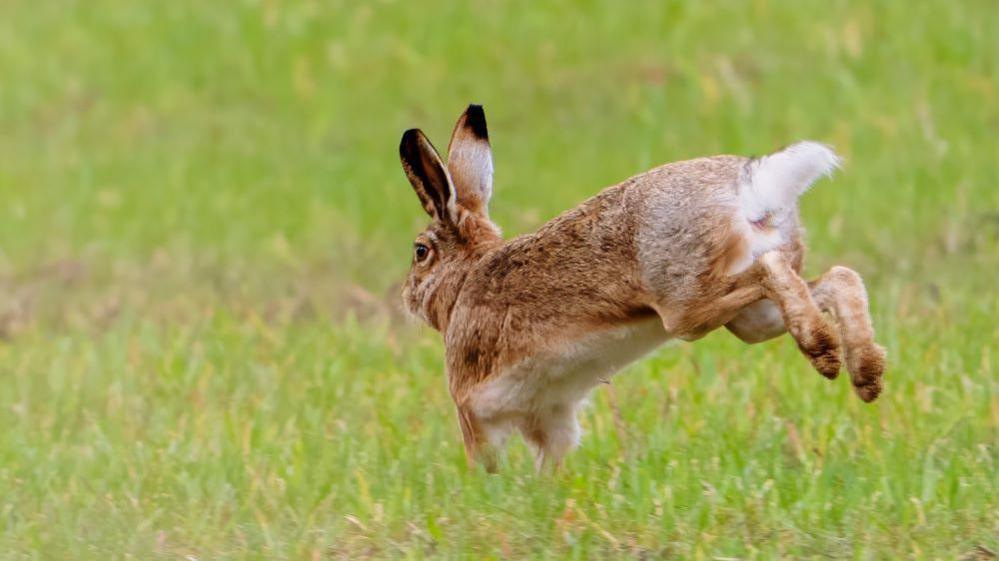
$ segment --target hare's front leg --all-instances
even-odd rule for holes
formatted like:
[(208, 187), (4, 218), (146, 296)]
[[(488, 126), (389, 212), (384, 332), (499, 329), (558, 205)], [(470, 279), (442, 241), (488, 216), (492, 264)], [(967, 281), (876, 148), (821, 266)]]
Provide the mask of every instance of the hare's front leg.
[(836, 318), (844, 348), (847, 367), (857, 395), (865, 402), (873, 401), (882, 391), (882, 377), (885, 367), (885, 350), (874, 341), (874, 331), (870, 315), (867, 293), (860, 275), (851, 269), (836, 265), (816, 280), (809, 283), (813, 298), (820, 308), (830, 313)]
[(523, 417), (519, 427), (524, 438), (534, 451), (535, 455), (535, 469), (539, 473), (547, 467), (557, 470), (561, 465), (562, 460), (566, 454), (578, 445), (581, 435), (581, 431), (577, 418), (578, 404), (565, 403), (545, 408)]
[(488, 473), (496, 473), (498, 469), (498, 455), (512, 429), (509, 422), (501, 420), (497, 422), (488, 423), (477, 417), (472, 408), (466, 404), (458, 404), (457, 411), (468, 465), (471, 469), (476, 462), (481, 463)]

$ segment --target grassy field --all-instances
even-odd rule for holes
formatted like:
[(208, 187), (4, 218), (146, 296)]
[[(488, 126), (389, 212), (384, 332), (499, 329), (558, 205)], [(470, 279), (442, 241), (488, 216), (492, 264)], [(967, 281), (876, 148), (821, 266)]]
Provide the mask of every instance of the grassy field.
[[(5, 0), (0, 15), (0, 559), (381, 559), (385, 558), (694, 559), (992, 559), (999, 550), (999, 119), (999, 11), (993, 1), (608, 2), (372, 2)], [(597, 391), (583, 417), (585, 440), (560, 474), (536, 478), (527, 447), (515, 441), (498, 476), (467, 470), (443, 374), (441, 338), (398, 312), (398, 286), (425, 218), (399, 167), (396, 149), (402, 130), (421, 125), (441, 147), (458, 113), (471, 100), (486, 105), (497, 168), (493, 216), (511, 236), (532, 229), (600, 188), (663, 162), (716, 153), (759, 154), (804, 137), (830, 142), (846, 157), (846, 168), (802, 199), (810, 243), (809, 275), (841, 262), (857, 268), (868, 282), (879, 340), (890, 350), (886, 392), (874, 405), (861, 404), (843, 377), (831, 384), (813, 372), (787, 337), (750, 348), (726, 333), (665, 348)]]

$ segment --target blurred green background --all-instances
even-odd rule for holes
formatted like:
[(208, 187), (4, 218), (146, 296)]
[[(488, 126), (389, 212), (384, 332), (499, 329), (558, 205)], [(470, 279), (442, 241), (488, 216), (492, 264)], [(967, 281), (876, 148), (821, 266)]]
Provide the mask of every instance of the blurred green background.
[[(985, 559), (999, 548), (999, 385), (996, 374), (999, 250), (999, 8), (994, 1), (533, 2), (49, 1), (0, 3), (0, 468), (0, 558), (358, 559), (363, 558), (724, 558)], [(831, 143), (846, 159), (846, 168), (802, 198), (813, 276), (838, 262), (858, 269), (868, 282), (877, 329), (891, 360), (886, 393), (871, 407), (858, 403), (843, 379), (831, 384), (814, 375), (787, 338), (748, 348), (725, 333), (665, 349), (597, 392), (584, 417), (584, 444), (557, 477), (535, 479), (524, 445), (514, 444), (499, 477), (467, 471), (445, 385), (439, 336), (401, 316), (396, 291), (425, 218), (398, 165), (400, 132), (418, 125), (443, 149), (456, 117), (469, 101), (485, 105), (496, 164), (493, 216), (509, 236), (527, 232), (603, 187), (662, 163), (716, 153), (762, 154), (804, 137)]]

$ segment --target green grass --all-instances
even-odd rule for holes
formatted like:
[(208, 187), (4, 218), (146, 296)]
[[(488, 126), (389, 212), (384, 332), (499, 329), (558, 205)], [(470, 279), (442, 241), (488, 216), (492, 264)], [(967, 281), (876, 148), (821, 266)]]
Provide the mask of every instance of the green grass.
[[(723, 558), (982, 559), (999, 550), (999, 188), (999, 41), (999, 12), (991, 1), (526, 2), (8, 1), (0, 6), (0, 534), (0, 559), (42, 559)], [(726, 333), (663, 349), (596, 392), (583, 416), (584, 440), (560, 474), (538, 478), (525, 445), (514, 442), (497, 477), (467, 470), (444, 378), (440, 337), (399, 315), (395, 293), (424, 217), (399, 168), (395, 149), (402, 130), (419, 125), (442, 147), (459, 112), (471, 100), (486, 105), (498, 174), (492, 216), (512, 235), (530, 230), (602, 187), (663, 162), (720, 152), (758, 154), (805, 137), (831, 142), (848, 159), (844, 171), (802, 199), (810, 243), (809, 274), (841, 262), (857, 268), (868, 281), (876, 327), (891, 359), (886, 392), (873, 406), (860, 403), (843, 378), (831, 384), (813, 372), (788, 338), (747, 347)]]

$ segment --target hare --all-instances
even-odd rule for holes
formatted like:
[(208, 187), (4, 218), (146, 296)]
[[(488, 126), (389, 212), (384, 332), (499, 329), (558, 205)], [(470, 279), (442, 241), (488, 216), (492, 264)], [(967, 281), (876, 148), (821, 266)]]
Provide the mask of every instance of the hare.
[[(432, 223), (415, 240), (411, 268), (402, 292), (407, 308), (444, 335), (447, 375), (470, 467), (477, 461), (494, 472), (497, 451), (516, 429), (536, 452), (536, 467), (559, 466), (565, 454), (578, 444), (581, 432), (576, 416), (589, 391), (624, 366), (673, 338), (693, 341), (722, 326), (747, 343), (757, 343), (788, 331), (817, 371), (831, 380), (839, 374), (842, 353), (857, 396), (869, 403), (881, 393), (885, 350), (875, 343), (864, 282), (855, 271), (838, 265), (810, 283), (800, 277), (804, 251), (796, 199), (816, 180), (838, 168), (841, 159), (827, 146), (806, 140), (759, 159), (724, 155), (666, 164), (608, 188), (529, 234), (506, 241), (488, 215), (494, 169), (483, 107), (471, 104), (458, 120), (450, 141), (446, 166), (423, 132), (414, 128), (403, 133), (400, 148), (402, 167)], [(822, 312), (836, 320), (833, 328)]]

